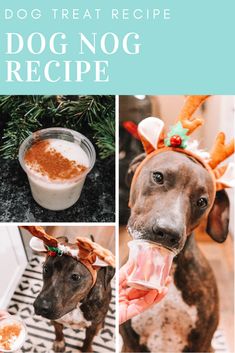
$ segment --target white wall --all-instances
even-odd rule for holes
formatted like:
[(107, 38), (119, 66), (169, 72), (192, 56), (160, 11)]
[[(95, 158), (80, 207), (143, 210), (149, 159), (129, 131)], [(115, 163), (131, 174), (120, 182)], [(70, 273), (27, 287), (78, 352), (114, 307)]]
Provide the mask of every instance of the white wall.
[(18, 228), (16, 226), (12, 226), (0, 226), (0, 309), (5, 309), (9, 303), (9, 302), (22, 275), (27, 264), (27, 261), (23, 245)]

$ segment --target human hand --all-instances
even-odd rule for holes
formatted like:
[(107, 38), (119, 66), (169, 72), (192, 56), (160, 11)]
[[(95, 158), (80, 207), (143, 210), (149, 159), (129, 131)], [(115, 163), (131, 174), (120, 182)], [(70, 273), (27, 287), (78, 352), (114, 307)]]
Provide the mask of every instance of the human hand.
[(7, 312), (3, 310), (0, 310), (0, 320), (4, 319), (10, 316), (11, 315)]
[(119, 276), (119, 325), (139, 314), (143, 312), (149, 308), (153, 305), (161, 301), (165, 296), (167, 294), (168, 288), (167, 286), (170, 284), (171, 278), (168, 276), (166, 283), (166, 287), (164, 287), (160, 293), (158, 290), (153, 289), (147, 290), (141, 290), (131, 287), (127, 287), (127, 276), (131, 271), (131, 267), (128, 263), (120, 269)]

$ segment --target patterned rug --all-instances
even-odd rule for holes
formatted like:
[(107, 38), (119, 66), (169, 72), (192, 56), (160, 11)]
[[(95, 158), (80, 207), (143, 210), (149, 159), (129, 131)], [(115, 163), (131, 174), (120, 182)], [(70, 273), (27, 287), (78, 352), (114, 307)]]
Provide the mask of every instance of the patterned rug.
[[(28, 330), (28, 337), (21, 351), (22, 353), (26, 352), (31, 353), (53, 353), (52, 346), (54, 339), (54, 329), (50, 324), (49, 320), (45, 319), (34, 314), (33, 302), (40, 291), (42, 284), (42, 277), (41, 273), (42, 269), (42, 264), (45, 258), (38, 256), (34, 256), (27, 267), (17, 288), (10, 302), (8, 309), (9, 313), (16, 314), (22, 318), (27, 326)], [(114, 289), (112, 292), (112, 298), (108, 313), (105, 322), (105, 326), (95, 338), (93, 342), (93, 348), (96, 353), (106, 353), (115, 352), (115, 304)], [(85, 335), (85, 330), (75, 330), (65, 327), (64, 332), (66, 343), (66, 353), (77, 353), (82, 345)]]

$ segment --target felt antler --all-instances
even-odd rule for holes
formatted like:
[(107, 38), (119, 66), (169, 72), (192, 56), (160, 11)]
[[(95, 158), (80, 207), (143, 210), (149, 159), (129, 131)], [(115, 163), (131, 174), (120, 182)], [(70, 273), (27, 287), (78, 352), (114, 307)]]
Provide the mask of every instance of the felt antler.
[(52, 247), (56, 247), (58, 246), (58, 242), (56, 238), (47, 234), (43, 228), (44, 227), (38, 226), (24, 226), (20, 227), (23, 228), (27, 230), (34, 236), (38, 238), (43, 241), (46, 245)]
[(229, 144), (226, 145), (225, 142), (225, 134), (222, 132), (221, 132), (217, 135), (215, 143), (210, 154), (211, 155), (211, 159), (209, 163), (209, 164), (212, 169), (217, 168), (215, 167), (234, 153), (234, 139), (231, 140)]
[(178, 117), (178, 122), (179, 120), (182, 124), (183, 128), (189, 129), (188, 130), (187, 135), (190, 135), (195, 129), (203, 124), (203, 120), (199, 118), (191, 118), (194, 113), (198, 108), (209, 96), (210, 95), (193, 95), (191, 96), (187, 96), (185, 103)]
[(115, 267), (115, 258), (113, 254), (108, 249), (104, 248), (103, 247), (87, 238), (83, 237), (78, 237), (76, 239), (79, 250), (79, 257), (82, 259), (87, 260), (91, 263), (93, 263), (96, 261), (96, 257), (105, 262), (113, 267)]
[[(130, 194), (132, 195), (137, 178), (141, 170), (147, 161), (154, 156), (160, 153), (171, 150), (186, 154), (194, 158), (203, 166), (207, 169), (213, 179), (214, 191), (229, 187), (235, 187), (235, 164), (231, 163), (227, 166), (216, 168), (217, 165), (234, 153), (234, 138), (229, 144), (225, 145), (225, 136), (222, 132), (218, 134), (215, 145), (211, 153), (211, 159), (209, 160), (210, 155), (206, 152), (199, 150), (196, 144), (196, 149), (194, 148), (192, 143), (188, 144), (189, 135), (198, 127), (203, 124), (203, 119), (194, 118), (193, 115), (197, 108), (210, 96), (208, 95), (198, 95), (196, 96), (188, 96), (175, 124), (167, 134), (165, 138), (163, 132), (164, 124), (160, 119), (152, 117), (142, 120), (138, 126), (138, 132), (147, 156), (139, 165), (136, 170), (132, 179)], [(129, 206), (132, 207), (130, 195)]]
[[(165, 145), (169, 146), (185, 148), (186, 146), (187, 136), (185, 135), (190, 135), (196, 128), (203, 124), (203, 120), (198, 118), (193, 118), (192, 116), (196, 109), (210, 96), (206, 95), (198, 95), (196, 96), (188, 96), (182, 109), (178, 117), (178, 122), (172, 130), (167, 136), (167, 139), (165, 139)], [(138, 126), (138, 133), (146, 153), (149, 154), (158, 148), (164, 148), (164, 125), (163, 121), (157, 118), (153, 117), (149, 117), (141, 121)], [(178, 141), (171, 141), (178, 137)], [(174, 138), (170, 141), (171, 136)]]
[(235, 168), (234, 163), (230, 163), (221, 167), (216, 168), (219, 164), (225, 160), (234, 153), (234, 138), (227, 144), (225, 144), (225, 134), (221, 131), (217, 136), (213, 147), (210, 154), (211, 156), (209, 163), (210, 166), (213, 170), (214, 175), (216, 179), (216, 190), (220, 190), (226, 187), (235, 187)]
[(72, 257), (79, 261), (90, 271), (92, 278), (92, 286), (95, 284), (97, 276), (97, 272), (99, 268), (108, 265), (115, 267), (115, 257), (109, 250), (104, 248), (98, 244), (86, 238), (79, 237), (75, 240), (77, 240), (76, 245), (68, 244), (69, 245), (60, 244), (57, 239), (47, 234), (42, 227), (38, 226), (21, 226), (30, 232), (34, 236), (40, 239), (48, 248), (47, 254), (50, 256), (58, 256), (67, 255)]

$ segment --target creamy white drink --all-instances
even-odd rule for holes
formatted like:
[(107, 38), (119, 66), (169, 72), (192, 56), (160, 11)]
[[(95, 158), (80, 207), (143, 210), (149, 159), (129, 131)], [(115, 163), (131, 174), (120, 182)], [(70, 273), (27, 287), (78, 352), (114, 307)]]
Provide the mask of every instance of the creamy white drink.
[[(89, 157), (89, 148), (87, 151), (76, 141), (70, 141), (63, 139), (54, 137), (46, 139), (36, 139), (24, 152), (21, 163), (28, 176), (29, 181), (31, 188), (32, 194), (36, 202), (43, 207), (50, 210), (63, 210), (68, 208), (74, 204), (79, 199), (87, 173), (89, 172), (94, 163)], [(85, 142), (90, 141), (85, 138)], [(51, 129), (49, 129), (40, 131), (46, 131)]]

